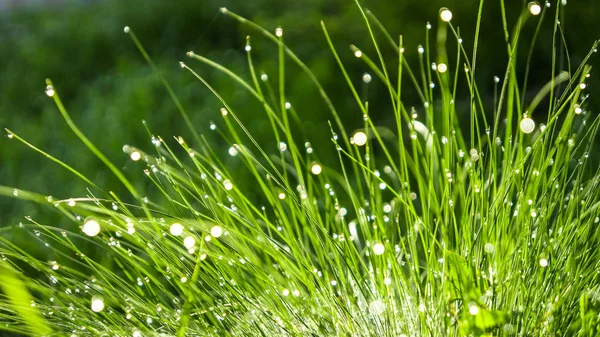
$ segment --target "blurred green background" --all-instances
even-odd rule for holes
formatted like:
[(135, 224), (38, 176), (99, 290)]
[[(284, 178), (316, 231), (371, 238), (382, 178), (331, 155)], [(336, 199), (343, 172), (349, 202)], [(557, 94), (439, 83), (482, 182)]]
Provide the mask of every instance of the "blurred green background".
[[(243, 77), (249, 79), (244, 48), (246, 34), (253, 37), (253, 55), (258, 72), (265, 71), (276, 87), (277, 49), (258, 33), (221, 14), (218, 7), (223, 6), (258, 23), (270, 31), (282, 25), (286, 42), (315, 73), (336, 105), (348, 133), (362, 125), (362, 115), (356, 106), (324, 39), (319, 22), (323, 20), (362, 97), (370, 101), (370, 110), (376, 124), (389, 124), (393, 117), (386, 88), (375, 79), (367, 86), (361, 82), (362, 74), (369, 69), (353, 56), (348, 46), (354, 44), (376, 59), (366, 28), (353, 0), (312, 0), (296, 1), (244, 0), (201, 1), (107, 0), (103, 1), (41, 1), (29, 7), (20, 2), (4, 2), (0, 14), (0, 127), (10, 129), (30, 142), (71, 165), (104, 189), (122, 195), (126, 192), (117, 180), (77, 139), (64, 122), (53, 102), (44, 93), (44, 78), (51, 78), (75, 122), (98, 147), (150, 198), (156, 194), (142, 173), (143, 164), (132, 162), (122, 151), (123, 145), (128, 144), (151, 151), (150, 137), (141, 123), (145, 120), (152, 132), (173, 143), (172, 136), (184, 136), (193, 147), (192, 137), (171, 99), (123, 29), (127, 25), (133, 29), (181, 100), (199, 133), (204, 134), (224, 160), (234, 162), (226, 153), (230, 146), (209, 129), (210, 120), (222, 126), (218, 101), (189, 72), (180, 69), (178, 61), (183, 61), (205, 77), (229, 102), (267, 151), (275, 152), (278, 146), (270, 134), (264, 112), (239, 86), (222, 74), (184, 56), (189, 49), (229, 67)], [(471, 54), (478, 4), (476, 0), (385, 1), (370, 0), (361, 2), (376, 15), (394, 38), (403, 34), (407, 58), (416, 72), (418, 65), (416, 47), (425, 42), (426, 21), (432, 23), (431, 42), (433, 62), (439, 9), (446, 6), (454, 12), (453, 25), (459, 27), (467, 51)], [(59, 199), (86, 196), (86, 185), (67, 171), (13, 139), (8, 139), (3, 131), (0, 141), (0, 184), (38, 192)], [(334, 152), (327, 121), (332, 118), (311, 82), (288, 60), (287, 93), (290, 101), (302, 118), (302, 131), (296, 134), (299, 143), (311, 141), (327, 165), (335, 165), (336, 157), (326, 155)], [(507, 56), (498, 1), (485, 1), (477, 70), (477, 79), (487, 107), (493, 104), (493, 76), (504, 75)], [(570, 0), (561, 19), (572, 67), (577, 66), (600, 35), (600, 3), (596, 0)], [(542, 27), (533, 55), (527, 97), (531, 98), (550, 78), (552, 18), (548, 17)], [(15, 225), (27, 215), (37, 218), (43, 208), (38, 205), (3, 197), (0, 201), (0, 226)], [(529, 45), (538, 21), (538, 17), (528, 19), (524, 28), (518, 76), (522, 78)], [(506, 1), (511, 29), (527, 3), (523, 1)], [(593, 114), (597, 109), (598, 78), (592, 75), (588, 89), (592, 99), (587, 108)], [(419, 109), (423, 106), (405, 80), (404, 104)], [(397, 58), (380, 34), (376, 34), (393, 71)], [(459, 113), (468, 113), (467, 91), (464, 85), (456, 100)], [(451, 58), (455, 53), (456, 40), (449, 35), (448, 46)], [(600, 66), (596, 56), (590, 64)]]

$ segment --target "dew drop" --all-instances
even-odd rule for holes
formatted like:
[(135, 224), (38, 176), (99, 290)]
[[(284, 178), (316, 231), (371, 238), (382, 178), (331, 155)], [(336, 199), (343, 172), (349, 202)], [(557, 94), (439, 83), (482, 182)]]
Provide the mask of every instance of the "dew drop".
[(364, 132), (360, 131), (354, 134), (352, 138), (354, 142), (355, 145), (360, 146), (364, 146), (367, 142), (367, 136)]
[(535, 123), (532, 118), (527, 117), (525, 118), (523, 118), (520, 123), (520, 128), (522, 132), (528, 134), (534, 131), (535, 127)]
[(418, 47), (418, 52), (419, 54), (423, 54), (424, 53), (424, 49), (420, 44)]
[(10, 132), (8, 132), (7, 135), (8, 138), (11, 139), (15, 136)]
[(140, 152), (138, 151), (133, 151), (132, 153), (131, 151), (130, 158), (134, 161), (139, 161), (141, 158), (142, 157)]
[(441, 17), (442, 21), (447, 22), (451, 21), (451, 20), (453, 16), (452, 12), (449, 9), (445, 8), (441, 8), (440, 13), (440, 19)]
[(228, 190), (228, 191), (233, 189), (233, 185), (230, 180), (225, 180), (223, 183), (225, 189)]
[(276, 28), (275, 33), (276, 36), (278, 37), (282, 37), (283, 33), (283, 29), (281, 27), (277, 27), (279, 28)]
[(219, 226), (213, 226), (210, 231), (211, 235), (216, 238), (217, 238), (221, 237), (223, 233), (223, 229)]
[(437, 71), (441, 73), (445, 73), (448, 69), (447, 65), (445, 63), (441, 63), (437, 65)]
[(175, 236), (179, 236), (183, 233), (184, 229), (184, 227), (179, 223), (173, 223), (170, 227), (170, 231), (171, 235)]
[(369, 305), (369, 310), (371, 314), (376, 315), (381, 315), (385, 310), (385, 305), (382, 300), (373, 300)]
[(260, 77), (263, 82), (269, 81), (268, 80), (268, 75), (264, 73), (260, 75), (262, 76)]
[(369, 83), (371, 82), (372, 78), (370, 74), (368, 73), (364, 73), (362, 78), (363, 82), (368, 84)]
[(469, 305), (469, 313), (474, 316), (478, 314), (479, 313), (479, 309), (475, 302), (470, 302)]
[(84, 224), (82, 228), (82, 232), (91, 237), (98, 235), (101, 229), (100, 225), (97, 221), (93, 219), (88, 219)]
[(549, 264), (547, 259), (543, 258), (539, 260), (539, 262), (540, 266), (545, 268), (545, 267), (549, 266), (547, 265)]
[(93, 296), (92, 299), (91, 303), (91, 307), (92, 311), (97, 312), (101, 312), (104, 308), (104, 302), (102, 297), (98, 296)]
[(246, 45), (245, 48), (245, 50), (246, 52), (250, 52), (252, 48), (251, 47), (250, 45)]
[(52, 85), (48, 85), (47, 87), (46, 85), (45, 92), (48, 97), (53, 97), (55, 95), (55, 91)]
[(125, 26), (123, 30), (124, 30), (124, 33), (128, 33), (127, 34), (131, 32), (129, 31), (131, 31), (129, 26)]
[(313, 175), (318, 175), (322, 172), (322, 168), (320, 164), (315, 163), (313, 164), (312, 165), (310, 170)]
[(187, 236), (184, 240), (183, 242), (186, 249), (190, 249), (194, 247), (196, 242), (196, 240), (191, 236)]
[(540, 14), (542, 9), (540, 5), (537, 2), (533, 1), (528, 4), (528, 8), (531, 14), (535, 16), (539, 15)]
[(230, 147), (228, 151), (229, 155), (232, 156), (236, 156), (238, 153), (237, 149), (234, 147)]
[(373, 247), (373, 251), (375, 255), (381, 255), (383, 254), (385, 250), (385, 246), (381, 243), (376, 243)]
[(495, 249), (494, 245), (490, 243), (486, 243), (484, 246), (484, 251), (487, 253), (492, 254), (495, 250)]

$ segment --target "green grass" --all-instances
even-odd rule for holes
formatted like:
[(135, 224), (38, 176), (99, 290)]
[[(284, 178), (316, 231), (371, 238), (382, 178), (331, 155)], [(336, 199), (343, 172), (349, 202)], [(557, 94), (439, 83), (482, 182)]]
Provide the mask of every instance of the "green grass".
[[(61, 226), (30, 218), (17, 226), (0, 229), (0, 286), (0, 329), (21, 334), (95, 336), (248, 336), (511, 336), (592, 336), (600, 334), (600, 208), (600, 173), (589, 161), (600, 120), (586, 109), (588, 60), (597, 47), (596, 43), (580, 67), (562, 66), (558, 60), (566, 54), (559, 18), (561, 5), (541, 6), (539, 16), (533, 16), (526, 5), (517, 19), (502, 12), (506, 41), (498, 41), (509, 60), (504, 74), (495, 81), (493, 102), (488, 102), (479, 87), (476, 69), (486, 62), (476, 58), (482, 2), (474, 42), (468, 46), (460, 39), (459, 28), (439, 19), (426, 27), (424, 47), (404, 46), (402, 37), (391, 37), (373, 15), (358, 6), (373, 43), (373, 56), (357, 45), (350, 48), (355, 60), (337, 50), (324, 22), (321, 26), (328, 46), (340, 69), (340, 85), (346, 84), (357, 108), (352, 112), (338, 112), (310, 69), (284, 44), (284, 30), (270, 32), (224, 8), (223, 14), (250, 27), (258, 38), (270, 40), (277, 48), (278, 74), (261, 74), (254, 68), (250, 37), (247, 42), (249, 77), (232, 72), (223, 65), (191, 52), (183, 67), (223, 104), (215, 109), (214, 124), (194, 127), (169, 84), (162, 81), (194, 137), (165, 139), (148, 130), (153, 146), (124, 146), (123, 151), (145, 171), (134, 179), (146, 179), (164, 198), (149, 201), (112, 162), (97, 149), (74, 124), (60, 99), (60, 84), (47, 83), (47, 92), (73, 132), (114, 174), (131, 193), (121, 197), (98, 186), (71, 167), (7, 130), (9, 138), (19, 141), (67, 169), (89, 187), (89, 195), (59, 200), (31, 192), (0, 186), (0, 194), (41, 203), (65, 215)], [(535, 66), (517, 64), (517, 55), (535, 44), (518, 38), (525, 21), (554, 21), (553, 68), (547, 70), (547, 83), (534, 98), (525, 97), (526, 80), (518, 77), (518, 70)], [(309, 76), (330, 112), (331, 144), (312, 144), (301, 136), (302, 115), (288, 99), (286, 83), (294, 76)], [(207, 69), (217, 71), (262, 105), (277, 147), (258, 143), (251, 134), (266, 130), (249, 130), (242, 122), (243, 109), (234, 108), (201, 75)], [(369, 102), (358, 92), (371, 81), (381, 81), (389, 92), (388, 108), (396, 123), (382, 126), (369, 118)], [(344, 69), (347, 62), (363, 62), (371, 71), (360, 84)], [(218, 133), (231, 147), (228, 154), (216, 153), (202, 133)], [(364, 117), (364, 128), (346, 131), (342, 121), (346, 113), (358, 113)], [(43, 256), (23, 250), (18, 243), (24, 236), (44, 249)], [(406, 94), (419, 96), (423, 106), (405, 106)], [(419, 66), (407, 64), (406, 53), (418, 53)], [(153, 63), (134, 34), (126, 29), (148, 62)], [(460, 98), (467, 98), (465, 107), (454, 103)], [(516, 19), (516, 27), (505, 24)]]

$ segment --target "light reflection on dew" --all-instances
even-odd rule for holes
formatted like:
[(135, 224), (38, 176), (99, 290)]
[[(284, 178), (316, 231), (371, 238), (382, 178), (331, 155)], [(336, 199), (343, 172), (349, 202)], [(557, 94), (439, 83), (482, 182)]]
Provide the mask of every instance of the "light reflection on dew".
[(46, 85), (45, 92), (48, 97), (53, 97), (55, 95), (55, 91), (53, 87), (54, 86), (49, 85), (47, 87)]
[(385, 305), (382, 300), (378, 300), (380, 299), (372, 301), (369, 305), (369, 310), (371, 314), (376, 315), (381, 315), (385, 310)]
[(539, 260), (539, 262), (540, 266), (545, 268), (545, 267), (549, 266), (547, 265), (549, 264), (547, 259), (543, 258)]
[(368, 73), (364, 73), (362, 78), (363, 82), (367, 84), (371, 82), (372, 78), (370, 74)]
[(171, 235), (175, 236), (179, 236), (183, 233), (184, 229), (184, 227), (179, 223), (173, 223), (170, 227), (170, 231)]
[(359, 131), (355, 133), (352, 138), (354, 142), (355, 145), (360, 146), (364, 146), (367, 142), (367, 136), (364, 132), (360, 131)]
[(540, 14), (542, 9), (540, 5), (537, 2), (533, 1), (528, 4), (528, 8), (531, 14), (535, 16), (539, 15)]
[(532, 118), (526, 117), (522, 119), (520, 123), (520, 128), (523, 133), (528, 134), (534, 131), (535, 127), (535, 123)]
[(184, 246), (188, 249), (190, 249), (194, 247), (196, 243), (196, 240), (191, 236), (187, 236), (184, 240), (183, 242)]
[(376, 243), (373, 247), (373, 251), (375, 255), (382, 255), (385, 251), (385, 246), (381, 243)]
[(134, 161), (139, 161), (141, 158), (142, 157), (140, 152), (138, 151), (133, 151), (132, 153), (131, 151), (130, 158)]
[(479, 309), (475, 302), (470, 302), (469, 305), (469, 313), (474, 316), (478, 314), (479, 313)]
[(88, 219), (84, 224), (82, 228), (82, 232), (91, 237), (98, 235), (101, 229), (100, 225), (97, 220), (92, 219)]
[(445, 73), (448, 69), (447, 65), (445, 63), (441, 63), (437, 65), (437, 71), (441, 73)]
[(225, 189), (228, 190), (228, 191), (233, 189), (233, 185), (230, 180), (225, 180), (223, 183)]
[(322, 172), (322, 168), (320, 164), (314, 163), (311, 167), (311, 173), (314, 175), (318, 175)]
[(219, 238), (223, 233), (223, 229), (219, 226), (213, 226), (210, 231), (211, 235), (216, 238)]
[(440, 13), (440, 19), (441, 17), (442, 21), (447, 22), (451, 21), (451, 20), (453, 16), (452, 12), (449, 9), (445, 8), (441, 8)]
[(104, 308), (105, 307), (104, 302), (102, 297), (98, 296), (93, 296), (92, 299), (91, 303), (91, 307), (92, 311), (97, 312), (101, 312)]

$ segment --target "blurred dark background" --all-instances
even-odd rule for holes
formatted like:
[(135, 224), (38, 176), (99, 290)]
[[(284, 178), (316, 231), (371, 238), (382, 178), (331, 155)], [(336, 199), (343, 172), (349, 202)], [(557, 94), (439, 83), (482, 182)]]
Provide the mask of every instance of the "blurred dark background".
[[(131, 162), (121, 149), (126, 143), (151, 151), (150, 137), (141, 122), (145, 120), (152, 132), (173, 143), (172, 137), (182, 135), (193, 145), (192, 137), (171, 99), (123, 29), (127, 25), (133, 29), (182, 102), (197, 129), (213, 144), (214, 150), (228, 160), (227, 149), (231, 147), (209, 130), (210, 120), (222, 126), (219, 102), (188, 72), (180, 69), (178, 61), (184, 61), (217, 88), (268, 151), (275, 152), (278, 146), (265, 129), (269, 127), (263, 111), (237, 84), (219, 72), (186, 58), (185, 53), (191, 50), (229, 67), (244, 78), (249, 79), (244, 48), (246, 34), (253, 37), (253, 55), (257, 70), (266, 72), (276, 87), (277, 49), (257, 32), (218, 12), (222, 5), (272, 31), (279, 25), (284, 28), (286, 42), (315, 73), (336, 105), (348, 133), (362, 125), (363, 120), (323, 37), (319, 21), (323, 20), (362, 97), (369, 100), (375, 124), (390, 123), (393, 117), (386, 88), (375, 79), (367, 86), (360, 80), (368, 68), (353, 56), (348, 46), (355, 44), (376, 60), (375, 54), (359, 10), (352, 0), (315, 0), (293, 1), (256, 0), (157, 1), (153, 0), (0, 1), (0, 127), (10, 129), (23, 138), (69, 164), (103, 188), (123, 194), (124, 189), (117, 180), (78, 140), (63, 120), (53, 102), (44, 94), (45, 78), (51, 78), (74, 120), (86, 134), (135, 184), (146, 195), (152, 196), (156, 193), (142, 174), (143, 164)], [(361, 3), (379, 18), (394, 39), (403, 34), (407, 60), (417, 72), (417, 45), (425, 43), (425, 26), (428, 21), (433, 25), (430, 40), (433, 62), (440, 7), (448, 7), (454, 12), (453, 25), (459, 27), (467, 52), (471, 54), (478, 6), (477, 0), (384, 1), (365, 0)], [(86, 186), (70, 173), (13, 139), (8, 139), (3, 130), (0, 139), (0, 184), (38, 192), (60, 199), (87, 195)], [(287, 92), (290, 101), (302, 118), (302, 132), (297, 135), (299, 142), (310, 141), (324, 154), (334, 151), (327, 122), (332, 117), (307, 77), (288, 59)], [(492, 107), (493, 77), (504, 75), (507, 57), (498, 0), (485, 1), (477, 68), (477, 80), (487, 106)], [(594, 40), (600, 38), (600, 2), (596, 0), (569, 0), (561, 20), (572, 67), (576, 67), (588, 52)], [(531, 98), (550, 78), (552, 47), (552, 11), (545, 20), (533, 53), (527, 97)], [(17, 224), (26, 215), (36, 217), (41, 206), (0, 196), (0, 227)], [(524, 27), (518, 76), (524, 76), (524, 64), (539, 17), (530, 17)], [(586, 108), (591, 114), (598, 112), (598, 80), (593, 71), (588, 88), (591, 99)], [(510, 30), (526, 6), (526, 1), (506, 1)], [(376, 33), (393, 71), (397, 58), (380, 33)], [(404, 104), (419, 107), (423, 104), (406, 88)], [(457, 106), (469, 111), (465, 100), (468, 94), (464, 86), (457, 98)], [(448, 48), (451, 58), (456, 52), (456, 39), (449, 34)], [(597, 68), (600, 64), (597, 56), (589, 62)], [(561, 58), (561, 68), (567, 68), (566, 58)]]

